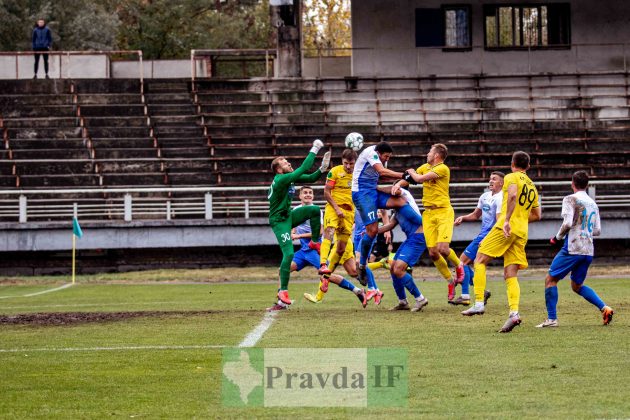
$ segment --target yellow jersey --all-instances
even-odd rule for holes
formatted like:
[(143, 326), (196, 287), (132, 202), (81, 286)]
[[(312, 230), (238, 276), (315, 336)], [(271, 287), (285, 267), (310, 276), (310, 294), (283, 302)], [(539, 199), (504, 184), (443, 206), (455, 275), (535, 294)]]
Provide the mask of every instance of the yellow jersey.
[(519, 237), (528, 238), (528, 220), (531, 209), (539, 207), (539, 196), (536, 188), (534, 184), (525, 172), (512, 172), (504, 177), (503, 200), (501, 213), (495, 225), (496, 228), (503, 228), (506, 216), (508, 199), (508, 187), (511, 185), (517, 185), (517, 195), (515, 207), (510, 220), (511, 233)]
[(327, 175), (326, 185), (331, 186), (332, 188), (331, 195), (334, 200), (339, 206), (348, 210), (354, 210), (351, 190), (353, 173), (345, 173), (343, 165), (339, 165), (332, 168)]
[(423, 195), (422, 202), (424, 207), (427, 208), (437, 207), (438, 208), (450, 206), (449, 188), (450, 178), (450, 169), (442, 162), (432, 167), (428, 162), (419, 167), (416, 171), (418, 174), (423, 175), (432, 172), (437, 174), (438, 178), (427, 181), (423, 183)]

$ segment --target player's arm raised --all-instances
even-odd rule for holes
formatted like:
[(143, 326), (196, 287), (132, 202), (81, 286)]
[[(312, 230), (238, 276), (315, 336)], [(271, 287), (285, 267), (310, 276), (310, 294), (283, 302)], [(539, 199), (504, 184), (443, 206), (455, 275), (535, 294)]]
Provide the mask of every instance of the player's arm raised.
[(402, 178), (404, 174), (400, 172), (393, 171), (387, 168), (381, 163), (377, 163), (373, 165), (374, 170), (378, 171), (379, 176), (382, 181), (390, 181), (403, 179)]
[(378, 234), (383, 234), (389, 232), (394, 229), (397, 224), (398, 226), (398, 222), (395, 216), (390, 218), (388, 222), (383, 224), (384, 225), (379, 226), (378, 230)]

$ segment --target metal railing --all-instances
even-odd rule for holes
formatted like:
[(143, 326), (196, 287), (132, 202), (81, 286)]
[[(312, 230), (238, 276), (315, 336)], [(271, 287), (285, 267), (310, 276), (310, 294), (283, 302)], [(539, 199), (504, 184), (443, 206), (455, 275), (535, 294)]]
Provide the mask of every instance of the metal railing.
[[(110, 60), (115, 56), (130, 55), (138, 57), (139, 80), (142, 84), (144, 78), (143, 57), (143, 52), (140, 50), (100, 50), (96, 51), (29, 51), (7, 52), (0, 52), (0, 58), (5, 57), (14, 57), (15, 79), (19, 79), (22, 70), (20, 66), (21, 62), (20, 58), (26, 56), (34, 56), (35, 54), (59, 57), (58, 65), (59, 67), (55, 73), (59, 79), (69, 79), (76, 76), (72, 76), (70, 58), (74, 56), (105, 56)], [(104, 69), (106, 78), (110, 78), (110, 66), (108, 61)], [(28, 74), (21, 78), (30, 78), (32, 73), (32, 63), (26, 65), (30, 74)], [(81, 76), (86, 75), (86, 64), (81, 64), (82, 71)], [(94, 74), (99, 74), (95, 67)], [(8, 66), (4, 63), (5, 72)], [(65, 60), (65, 74), (64, 71), (64, 58)], [(88, 78), (100, 78), (94, 76)], [(55, 65), (54, 60), (51, 64)]]
[[(187, 187), (155, 188), (123, 188), (36, 190), (0, 190), (0, 221), (24, 223), (30, 222), (67, 221), (76, 214), (83, 220), (106, 221), (114, 220), (128, 222), (135, 220), (152, 220), (159, 221), (197, 219), (267, 217), (268, 213), (268, 203), (266, 199), (267, 187)], [(630, 180), (592, 181), (588, 192), (598, 203), (603, 212), (614, 210), (626, 212), (630, 210)], [(451, 199), (454, 209), (459, 212), (470, 211), (476, 206), (478, 198), (488, 183), (452, 183), (451, 187), (458, 190)], [(535, 183), (542, 188), (541, 201), (544, 210), (560, 208), (564, 196), (570, 192), (570, 181), (544, 181)], [(614, 193), (596, 194), (597, 186), (618, 186)], [(562, 187), (562, 189), (547, 192), (544, 187)], [(316, 200), (315, 204), (323, 206), (324, 200)], [(314, 190), (322, 190), (324, 186), (314, 186)]]

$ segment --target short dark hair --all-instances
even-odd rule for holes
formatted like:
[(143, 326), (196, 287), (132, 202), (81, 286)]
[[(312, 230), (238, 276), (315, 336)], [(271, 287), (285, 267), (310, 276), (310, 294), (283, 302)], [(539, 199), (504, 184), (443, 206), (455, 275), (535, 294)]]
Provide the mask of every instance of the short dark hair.
[(279, 156), (275, 158), (274, 158), (271, 164), (271, 168), (273, 173), (276, 174), (277, 172), (277, 168), (278, 168), (280, 164), (279, 165), (280, 160), (284, 159), (284, 157), (283, 156)]
[(584, 188), (585, 190), (588, 185), (589, 181), (589, 177), (588, 173), (584, 170), (577, 170), (572, 176), (572, 181), (576, 188), (583, 190)]
[(515, 167), (522, 169), (528, 169), (530, 164), (530, 155), (523, 151), (515, 151), (512, 157), (512, 163), (513, 163)]
[(448, 154), (448, 150), (447, 146), (441, 143), (436, 143), (431, 146), (432, 149), (435, 149), (442, 159), (442, 161), (446, 159)]
[(298, 190), (298, 195), (305, 189), (307, 189), (313, 191), (314, 191), (312, 187), (308, 185), (305, 185), (301, 186)]
[(356, 161), (358, 157), (358, 153), (353, 150), (348, 148), (349, 149), (345, 149), (342, 153), (342, 159), (344, 159), (350, 161)]
[(505, 176), (505, 174), (503, 172), (499, 171), (494, 171), (490, 173), (492, 174), (490, 175), (496, 175), (500, 177), (500, 178), (504, 178)]
[(393, 153), (393, 149), (391, 145), (388, 143), (384, 141), (382, 141), (375, 146), (375, 151), (381, 154), (386, 153)]

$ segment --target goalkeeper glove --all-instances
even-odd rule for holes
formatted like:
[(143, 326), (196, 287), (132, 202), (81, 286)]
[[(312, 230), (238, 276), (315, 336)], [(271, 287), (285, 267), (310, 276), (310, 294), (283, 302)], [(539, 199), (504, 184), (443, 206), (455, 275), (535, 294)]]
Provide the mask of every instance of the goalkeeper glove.
[(324, 146), (323, 142), (319, 139), (315, 139), (317, 140), (314, 140), (312, 148), (311, 147), (310, 152), (317, 154), (321, 148), (325, 147)]
[(322, 173), (326, 171), (330, 165), (331, 153), (330, 151), (329, 151), (324, 154), (321, 165), (319, 169)]

